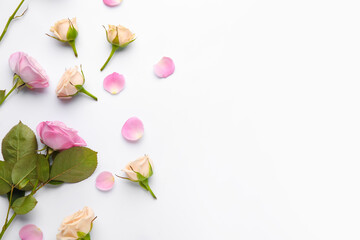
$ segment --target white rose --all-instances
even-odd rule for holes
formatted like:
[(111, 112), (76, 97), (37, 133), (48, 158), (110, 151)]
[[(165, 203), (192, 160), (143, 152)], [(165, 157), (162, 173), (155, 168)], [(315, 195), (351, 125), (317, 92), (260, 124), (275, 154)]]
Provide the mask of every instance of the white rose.
[(151, 159), (146, 155), (142, 157), (141, 157), (134, 161), (129, 163), (122, 171), (124, 171), (127, 175), (130, 180), (135, 181), (139, 181), (137, 174), (134, 172), (137, 172), (141, 174), (144, 178), (149, 178), (152, 174), (153, 173), (152, 168), (153, 164)]
[(73, 20), (67, 19), (63, 19), (55, 23), (55, 25), (51, 27), (50, 31), (54, 33), (54, 34), (59, 40), (68, 42), (69, 41), (75, 40), (75, 39), (77, 36), (78, 28), (76, 22), (76, 18), (71, 19)]
[(62, 223), (59, 229), (59, 233), (56, 235), (56, 239), (59, 240), (75, 240), (79, 238), (78, 236), (78, 232), (81, 232), (87, 234), (91, 231), (92, 223), (95, 217), (94, 214), (93, 210), (88, 207), (84, 207), (84, 209), (77, 212), (72, 215), (65, 218)]
[(68, 99), (70, 98), (78, 92), (78, 89), (74, 86), (77, 85), (83, 85), (84, 83), (84, 79), (82, 75), (78, 70), (77, 66), (74, 67), (69, 69), (62, 75), (62, 76), (58, 85), (56, 89), (56, 93), (58, 97), (64, 99)]
[(135, 34), (134, 34), (128, 29), (120, 25), (117, 26), (113, 25), (109, 25), (109, 27), (107, 31), (107, 38), (110, 43), (117, 46), (124, 47), (126, 46), (135, 39)]

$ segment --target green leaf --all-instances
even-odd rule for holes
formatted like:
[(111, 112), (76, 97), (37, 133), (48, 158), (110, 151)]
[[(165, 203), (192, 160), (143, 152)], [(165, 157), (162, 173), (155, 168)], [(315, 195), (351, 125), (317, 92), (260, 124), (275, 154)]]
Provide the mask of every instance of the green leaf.
[(36, 170), (38, 157), (37, 154), (28, 154), (17, 161), (12, 171), (12, 183), (20, 189), (27, 190), (31, 190), (34, 186), (36, 184), (37, 178), (37, 174)]
[(11, 177), (12, 167), (10, 163), (4, 161), (0, 161), (0, 194), (4, 194), (8, 193), (11, 189), (12, 181)]
[[(22, 197), (25, 196), (25, 192), (17, 189), (14, 189), (13, 192), (12, 200), (10, 204), (11, 206), (14, 202), (14, 201), (18, 200), (17, 199)], [(7, 193), (8, 200), (10, 201), (10, 193), (11, 192)]]
[(50, 179), (70, 183), (75, 183), (84, 180), (92, 175), (95, 170), (97, 166), (97, 153), (88, 148), (82, 147), (74, 147), (63, 151), (58, 154), (54, 160), (51, 170)]
[(37, 200), (31, 195), (30, 195), (23, 197), (19, 198), (12, 204), (12, 208), (16, 214), (21, 215), (23, 215), (29, 212), (36, 206), (37, 202)]
[(37, 179), (42, 182), (46, 182), (49, 178), (49, 162), (44, 155), (38, 154), (37, 157), (37, 165), (36, 169), (37, 173)]
[(83, 232), (77, 232), (78, 237), (80, 238), (84, 238), (87, 234)]
[(15, 164), (22, 157), (31, 153), (35, 153), (37, 149), (37, 142), (36, 137), (33, 131), (27, 126), (19, 122), (19, 124), (13, 127), (4, 138), (2, 142), (2, 153), (5, 161)]

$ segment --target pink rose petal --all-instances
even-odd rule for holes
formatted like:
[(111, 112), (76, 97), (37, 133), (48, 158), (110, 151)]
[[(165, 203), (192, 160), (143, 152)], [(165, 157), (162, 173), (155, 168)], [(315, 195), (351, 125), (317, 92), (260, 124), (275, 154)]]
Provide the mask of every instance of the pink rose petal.
[(118, 73), (114, 72), (106, 77), (103, 82), (103, 86), (105, 90), (112, 94), (117, 94), (121, 91), (123, 90), (125, 84), (125, 80), (124, 76)]
[(122, 134), (124, 138), (130, 141), (136, 141), (140, 139), (143, 135), (144, 131), (144, 127), (142, 121), (136, 117), (132, 117), (126, 121), (122, 128)]
[(175, 67), (174, 63), (172, 59), (168, 57), (164, 57), (155, 65), (154, 66), (154, 73), (160, 78), (165, 78), (173, 74), (174, 73)]
[(29, 224), (22, 227), (19, 233), (21, 240), (43, 240), (43, 234), (41, 230), (35, 225), (31, 224)]
[(115, 181), (114, 177), (111, 172), (105, 171), (104, 171), (97, 176), (96, 181), (96, 186), (99, 190), (104, 191), (108, 191), (112, 189)]
[(113, 7), (118, 5), (123, 1), (121, 0), (103, 0), (104, 4), (108, 6)]

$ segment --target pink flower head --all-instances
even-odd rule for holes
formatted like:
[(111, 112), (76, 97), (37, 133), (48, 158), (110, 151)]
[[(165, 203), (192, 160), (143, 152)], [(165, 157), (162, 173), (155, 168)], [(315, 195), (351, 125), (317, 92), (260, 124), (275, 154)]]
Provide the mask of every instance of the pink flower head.
[(41, 122), (37, 127), (37, 132), (42, 142), (43, 143), (54, 150), (63, 150), (78, 146), (87, 146), (86, 142), (80, 137), (78, 135), (76, 130), (67, 127), (64, 123), (57, 121), (47, 121), (45, 122)]
[(9, 64), (12, 71), (20, 77), (22, 81), (26, 84), (27, 87), (31, 88), (45, 88), (49, 86), (48, 76), (44, 70), (35, 59), (29, 56), (23, 52), (16, 52), (11, 55), (9, 59)]
[(113, 7), (118, 5), (123, 1), (121, 0), (103, 0), (104, 4), (110, 7)]
[(131, 117), (133, 118), (128, 119), (123, 126), (122, 130), (122, 134), (124, 138), (130, 141), (136, 141), (140, 139), (143, 135), (144, 131), (144, 127), (142, 121), (136, 117)]
[(43, 234), (41, 230), (35, 225), (31, 224), (30, 224), (23, 226), (20, 231), (19, 234), (21, 240), (43, 240)]
[(172, 59), (168, 57), (163, 57), (154, 67), (154, 73), (160, 78), (166, 78), (174, 73), (175, 67), (174, 63)]
[(124, 76), (118, 73), (114, 72), (106, 77), (103, 82), (103, 86), (105, 90), (112, 94), (116, 94), (120, 92), (124, 87), (125, 83), (125, 79)]

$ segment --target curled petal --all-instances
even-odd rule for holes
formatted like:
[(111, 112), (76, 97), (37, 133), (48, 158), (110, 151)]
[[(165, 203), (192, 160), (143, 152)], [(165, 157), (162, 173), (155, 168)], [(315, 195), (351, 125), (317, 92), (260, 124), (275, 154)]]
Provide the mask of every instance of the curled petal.
[(104, 191), (108, 191), (112, 189), (114, 184), (114, 177), (111, 172), (105, 171), (104, 171), (97, 176), (96, 181), (96, 186), (99, 190)]
[(21, 228), (20, 233), (19, 231), (19, 235), (21, 239), (22, 240), (43, 240), (43, 234), (41, 230), (35, 225), (31, 224), (28, 224)]
[(144, 127), (142, 121), (136, 117), (132, 117), (126, 121), (122, 128), (122, 134), (124, 138), (130, 141), (136, 141), (140, 139), (143, 135), (144, 131)]
[(123, 90), (125, 84), (125, 80), (124, 76), (118, 73), (114, 72), (106, 77), (103, 82), (103, 86), (105, 90), (112, 94), (117, 94), (121, 91)]
[(172, 59), (168, 57), (163, 57), (154, 67), (154, 73), (160, 78), (165, 78), (169, 76), (174, 73), (175, 67), (174, 63)]
[(121, 0), (103, 0), (104, 4), (108, 6), (113, 7), (118, 5), (123, 1)]

